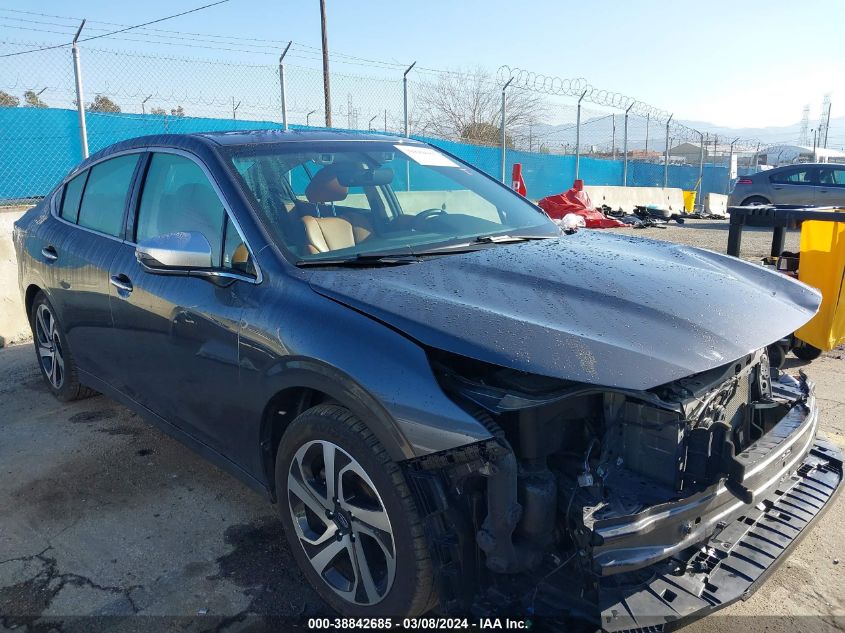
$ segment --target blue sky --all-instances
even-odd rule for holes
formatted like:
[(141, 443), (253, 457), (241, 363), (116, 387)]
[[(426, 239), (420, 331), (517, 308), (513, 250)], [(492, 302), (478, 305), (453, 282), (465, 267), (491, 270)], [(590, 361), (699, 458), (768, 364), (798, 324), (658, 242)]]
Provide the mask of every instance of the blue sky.
[[(494, 72), (503, 63), (561, 77), (584, 77), (595, 86), (621, 92), (675, 113), (676, 118), (703, 121), (734, 127), (784, 125), (798, 121), (804, 104), (811, 104), (811, 121), (817, 118), (823, 94), (832, 92), (833, 116), (845, 112), (845, 78), (845, 47), (841, 43), (845, 1), (790, 1), (622, 1), (598, 0), (576, 3), (551, 0), (518, 1), (432, 0), (328, 0), (330, 51), (401, 63), (417, 60), (423, 66), (449, 69), (482, 66)], [(318, 0), (232, 0), (225, 4), (155, 26), (165, 29), (274, 40), (292, 40), (316, 47), (320, 44)], [(27, 16), (2, 10), (14, 9), (129, 24), (146, 21), (203, 4), (203, 0), (145, 0), (141, 2), (106, 2), (94, 0), (0, 0), (0, 39), (54, 42), (63, 40), (61, 35), (22, 31)], [(170, 54), (207, 57), (230, 56), (241, 61), (251, 58), (247, 54), (167, 47)], [(353, 74), (384, 74), (385, 70), (337, 65), (336, 69)], [(114, 44), (124, 49), (142, 45), (124, 41)], [(296, 63), (317, 64), (300, 58)]]

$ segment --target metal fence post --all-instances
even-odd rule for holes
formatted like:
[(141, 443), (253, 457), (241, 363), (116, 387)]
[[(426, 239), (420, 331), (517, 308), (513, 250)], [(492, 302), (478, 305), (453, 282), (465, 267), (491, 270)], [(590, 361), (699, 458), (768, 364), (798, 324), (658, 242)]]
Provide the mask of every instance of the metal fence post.
[(502, 89), (501, 116), (501, 182), (506, 183), (506, 90), (514, 78), (512, 76), (504, 85)]
[(625, 111), (624, 121), (623, 142), (623, 186), (627, 186), (628, 160), (628, 126), (629, 112), (636, 102), (634, 100)]
[(612, 115), (612, 146), (611, 150), (612, 156), (612, 160), (616, 161), (616, 129), (615, 112)]
[(703, 189), (704, 162), (705, 158), (705, 142), (703, 133), (699, 131), (700, 141), (700, 160), (697, 198), (701, 209), (704, 210), (704, 201), (702, 197)]
[(76, 94), (78, 115), (80, 140), (83, 160), (89, 156), (86, 120), (84, 99), (79, 50), (77, 45), (77, 41), (85, 24), (84, 18), (74, 37), (72, 44), (72, 56), (74, 68)]
[(576, 126), (576, 144), (575, 179), (579, 179), (580, 165), (580, 135), (581, 113), (581, 102), (588, 91), (586, 89), (582, 94), (577, 103)]
[(730, 150), (728, 162), (728, 168), (726, 188), (725, 192), (727, 196), (730, 192), (731, 178), (731, 174), (733, 159), (733, 151), (735, 143), (739, 141), (739, 138), (735, 138), (730, 145)]
[(649, 139), (650, 119), (650, 113), (647, 113), (646, 129), (644, 153), (644, 160), (648, 161), (648, 143)]
[(669, 141), (670, 125), (673, 115), (672, 113), (666, 123), (665, 147), (664, 158), (664, 172), (663, 185), (664, 189), (668, 187), (669, 154)]
[(415, 60), (405, 71), (403, 74), (403, 95), (404, 117), (404, 136), (409, 138), (409, 128), (408, 105), (408, 82), (407, 77), (409, 72), (412, 70), (416, 63)]
[(279, 66), (280, 88), (281, 102), (282, 116), (283, 130), (287, 131), (288, 129), (286, 98), (286, 87), (284, 63), (284, 58), (293, 43), (290, 40), (279, 59)]

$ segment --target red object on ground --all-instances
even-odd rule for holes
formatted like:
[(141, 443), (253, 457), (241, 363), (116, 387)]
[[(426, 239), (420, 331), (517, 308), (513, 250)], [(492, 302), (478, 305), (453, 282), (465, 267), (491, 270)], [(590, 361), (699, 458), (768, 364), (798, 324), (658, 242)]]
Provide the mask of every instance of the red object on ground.
[(513, 165), (512, 176), (512, 189), (523, 196), (527, 196), (527, 191), (524, 180), (522, 176), (522, 169), (520, 163), (516, 163)]
[(579, 179), (574, 182), (573, 187), (565, 192), (543, 198), (537, 203), (553, 220), (562, 220), (565, 215), (573, 213), (583, 217), (587, 228), (607, 228), (624, 227), (628, 225), (614, 218), (610, 218), (593, 206), (588, 194), (583, 189), (583, 181)]

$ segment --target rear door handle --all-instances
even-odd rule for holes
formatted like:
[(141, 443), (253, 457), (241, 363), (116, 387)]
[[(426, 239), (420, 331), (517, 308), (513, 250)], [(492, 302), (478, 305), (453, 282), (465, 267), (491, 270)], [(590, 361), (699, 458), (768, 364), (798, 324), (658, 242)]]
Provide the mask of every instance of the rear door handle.
[(49, 245), (41, 249), (41, 253), (44, 258), (50, 262), (55, 262), (58, 258), (58, 254), (54, 246)]
[(118, 275), (114, 275), (110, 277), (110, 283), (120, 291), (127, 293), (131, 293), (133, 289), (133, 285), (130, 279), (124, 274), (120, 274)]

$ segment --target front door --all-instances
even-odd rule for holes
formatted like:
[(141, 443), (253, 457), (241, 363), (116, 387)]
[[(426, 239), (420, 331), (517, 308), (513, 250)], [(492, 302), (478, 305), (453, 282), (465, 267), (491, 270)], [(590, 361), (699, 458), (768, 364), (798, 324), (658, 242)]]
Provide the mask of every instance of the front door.
[(232, 425), (237, 425), (238, 377), (238, 334), (244, 301), (253, 288), (250, 269), (238, 253), (247, 251), (217, 192), (203, 168), (190, 157), (175, 153), (156, 152), (151, 155), (137, 206), (134, 234), (136, 242), (160, 235), (183, 231), (201, 232), (212, 246), (212, 265), (222, 275), (215, 278), (153, 273), (143, 268), (136, 259), (134, 244), (125, 244), (112, 264), (111, 275), (123, 281), (123, 287), (114, 289), (111, 300), (115, 331), (120, 340), (121, 390), (138, 402), (177, 427), (224, 454), (231, 454), (227, 440)]
[(818, 184), (815, 188), (815, 202), (816, 206), (845, 206), (845, 168), (837, 166), (832, 166), (828, 167), (820, 167), (818, 171), (819, 175), (819, 180)]

